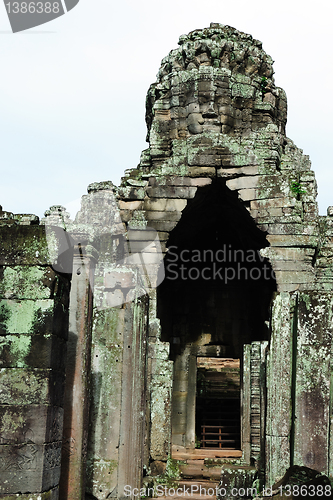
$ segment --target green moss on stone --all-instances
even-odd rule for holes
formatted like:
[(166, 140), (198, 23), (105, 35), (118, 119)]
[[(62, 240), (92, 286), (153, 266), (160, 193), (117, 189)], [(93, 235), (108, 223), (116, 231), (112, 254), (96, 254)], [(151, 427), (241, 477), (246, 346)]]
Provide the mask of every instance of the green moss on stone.
[(86, 488), (88, 493), (100, 497), (101, 493), (106, 495), (115, 488), (116, 484), (116, 479), (115, 475), (118, 464), (118, 460), (100, 460), (98, 459), (94, 460), (88, 459), (86, 468), (87, 478)]
[(8, 299), (47, 299), (51, 297), (55, 274), (51, 269), (38, 266), (4, 266), (2, 276), (0, 283), (0, 297)]
[(50, 259), (44, 226), (11, 226), (9, 227), (1, 227), (0, 232), (0, 251), (4, 264), (15, 264), (46, 265), (51, 263), (51, 259)]
[(50, 370), (28, 369), (22, 369), (2, 368), (0, 371), (0, 383), (1, 387), (0, 400), (0, 404), (15, 404), (19, 405), (26, 404), (50, 404)]
[(11, 314), (10, 308), (8, 303), (5, 301), (1, 302), (0, 303), (0, 335), (4, 335), (8, 333), (8, 328), (7, 324), (10, 318)]
[(32, 333), (43, 333), (51, 329), (53, 314), (53, 300), (24, 300), (20, 301), (14, 300), (4, 300), (0, 301), (0, 323), (3, 334)]
[(12, 367), (23, 368), (28, 366), (25, 359), (29, 354), (31, 346), (31, 336), (23, 335), (11, 335), (4, 338), (0, 338), (0, 367), (1, 365), (1, 360), (5, 363), (9, 362)]
[(103, 345), (112, 345), (115, 343), (118, 345), (122, 340), (122, 336), (118, 330), (119, 328), (119, 310), (114, 308), (110, 308), (103, 310), (95, 310), (93, 328), (93, 343), (100, 343)]
[(165, 485), (171, 488), (175, 483), (175, 482), (181, 478), (181, 474), (180, 465), (185, 465), (186, 462), (173, 459), (169, 456), (168, 456), (166, 465), (166, 469), (164, 473), (156, 478), (156, 483)]

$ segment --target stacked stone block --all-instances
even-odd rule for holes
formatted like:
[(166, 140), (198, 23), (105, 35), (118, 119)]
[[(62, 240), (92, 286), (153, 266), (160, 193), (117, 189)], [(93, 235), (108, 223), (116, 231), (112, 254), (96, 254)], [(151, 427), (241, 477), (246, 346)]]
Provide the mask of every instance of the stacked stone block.
[[(125, 485), (140, 487), (143, 467), (148, 465), (145, 449), (147, 434), (146, 404), (147, 396), (146, 388), (148, 299), (145, 289), (145, 269), (150, 277), (149, 265), (156, 265), (145, 258), (144, 271), (135, 261), (125, 260), (132, 255), (140, 254), (151, 234), (142, 223), (139, 210), (129, 223), (131, 235), (128, 241), (126, 228), (121, 220), (115, 198), (115, 189), (111, 182), (92, 183), (88, 188), (88, 194), (82, 198), (81, 208), (74, 221), (69, 219), (63, 207), (51, 207), (44, 222), (64, 229), (63, 235), (71, 238), (74, 252), (73, 272), (70, 298), (71, 308), (69, 321), (70, 333), (68, 349), (67, 380), (65, 398), (64, 440), (60, 494), (62, 499), (83, 498), (86, 492), (96, 498), (102, 498), (122, 496)], [(124, 192), (125, 196), (134, 195), (142, 186), (139, 180)]]
[(66, 345), (68, 330), (68, 303), (69, 283), (67, 278), (58, 275), (52, 268), (48, 251), (44, 228), (38, 225), (38, 219), (30, 216), (16, 216), (1, 211), (0, 275), (1, 317), (0, 356), (1, 360), (0, 379), (0, 495), (6, 499), (9, 494), (30, 492), (29, 498), (58, 498), (58, 488), (60, 469), (63, 422), (63, 408), (64, 374), (66, 358)]
[[(269, 258), (276, 274), (279, 291), (313, 289), (319, 284), (321, 270), (316, 267), (316, 257), (321, 239), (316, 200), (317, 188), (308, 157), (285, 136), (286, 110), (286, 94), (274, 85), (272, 59), (262, 50), (261, 43), (229, 27), (213, 23), (209, 28), (192, 32), (180, 38), (179, 48), (171, 52), (162, 62), (157, 82), (150, 87), (147, 98), (147, 121), (150, 146), (142, 155), (139, 167), (127, 173), (118, 192), (122, 218), (127, 222), (136, 210), (142, 211), (152, 227), (158, 231), (163, 245), (179, 220), (188, 200), (193, 199), (200, 187), (217, 178), (238, 195), (261, 230), (266, 233), (270, 248), (264, 250), (262, 254)], [(139, 178), (145, 194), (135, 192), (130, 188)]]
[[(144, 213), (146, 219), (159, 233), (166, 252), (169, 237), (189, 203), (195, 200), (201, 187), (217, 182), (224, 183), (228, 189), (237, 193), (239, 201), (246, 207), (257, 226), (266, 236), (268, 246), (260, 251), (268, 259), (275, 273), (278, 292), (273, 301), (271, 330), (272, 336), (269, 346), (268, 373), (267, 428), (265, 437), (266, 457), (262, 457), (263, 447), (256, 459), (260, 467), (266, 467), (267, 484), (271, 484), (294, 460), (301, 465), (318, 463), (328, 473), (327, 465), (297, 451), (301, 444), (301, 430), (294, 423), (296, 417), (307, 426), (300, 417), (303, 408), (296, 398), (296, 391), (302, 392), (304, 383), (295, 379), (295, 372), (302, 347), (298, 346), (297, 333), (300, 326), (294, 316), (299, 294), (320, 290), (332, 291), (332, 251), (331, 210), (326, 217), (319, 217), (316, 200), (317, 188), (309, 159), (285, 134), (287, 103), (285, 91), (275, 86), (271, 58), (262, 50), (261, 43), (230, 27), (212, 23), (210, 28), (195, 31), (180, 37), (179, 46), (163, 60), (156, 82), (148, 90), (146, 110), (149, 148), (142, 153), (139, 168), (127, 171), (118, 194), (123, 217), (126, 222), (135, 216), (136, 209)], [(136, 178), (147, 183), (143, 186), (145, 195), (134, 193), (129, 189)], [(317, 310), (319, 327), (323, 329), (324, 313)], [(321, 396), (325, 399), (327, 378), (325, 374)], [(328, 457), (329, 450), (326, 442), (323, 453)], [(323, 363), (323, 373), (328, 373), (325, 359)], [(327, 417), (322, 422), (323, 429), (327, 427)], [(327, 325), (328, 339), (331, 330)], [(316, 350), (314, 340), (311, 349)]]
[[(260, 256), (267, 258), (275, 273), (277, 291), (272, 298), (269, 343), (256, 342), (244, 347), (244, 395), (248, 407), (243, 408), (243, 468), (256, 464), (269, 486), (292, 464), (310, 466), (332, 475), (331, 376), (333, 257), (333, 208), (329, 207), (327, 217), (318, 217), (316, 181), (307, 156), (286, 136), (287, 102), (285, 92), (274, 84), (272, 59), (263, 51), (261, 42), (228, 26), (212, 23), (210, 27), (180, 36), (179, 46), (163, 60), (156, 81), (148, 91), (146, 106), (149, 148), (142, 152), (138, 168), (127, 170), (119, 188), (108, 182), (90, 184), (75, 221), (70, 220), (63, 207), (51, 207), (43, 223), (57, 225), (73, 238), (74, 264), (60, 261), (56, 269), (48, 252), (45, 230), (34, 216), (1, 212), (0, 291), (1, 390), (0, 395), (0, 495), (32, 493), (29, 498), (58, 498), (65, 364), (68, 321), (68, 275), (73, 271), (70, 311), (71, 331), (67, 368), (65, 441), (63, 448), (61, 495), (65, 498), (83, 497), (85, 490), (96, 498), (122, 498), (125, 484), (141, 487), (143, 469), (149, 470), (152, 461), (166, 461), (171, 453), (171, 406), (187, 415), (173, 423), (177, 444), (195, 448), (194, 422), (196, 355), (223, 356), (225, 346), (209, 345), (204, 333), (197, 346), (186, 345), (184, 357), (173, 365), (180, 375), (172, 397), (173, 373), (169, 341), (181, 338), (177, 332), (161, 332), (156, 288), (162, 267), (160, 259), (168, 250), (169, 241), (183, 216), (214, 186), (223, 186), (220, 192), (231, 197), (261, 231), (263, 246)], [(182, 338), (186, 338), (191, 319), (184, 315)], [(145, 250), (145, 262), (126, 259)], [(154, 239), (152, 229), (158, 233), (159, 245)]]

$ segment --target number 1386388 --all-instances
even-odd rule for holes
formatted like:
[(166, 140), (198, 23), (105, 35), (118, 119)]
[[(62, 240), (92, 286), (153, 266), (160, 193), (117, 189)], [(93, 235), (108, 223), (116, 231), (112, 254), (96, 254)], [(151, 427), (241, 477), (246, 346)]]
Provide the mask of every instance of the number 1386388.
[(46, 3), (40, 2), (7, 2), (6, 6), (8, 13), (19, 13), (23, 14), (28, 13), (44, 13), (48, 14), (52, 13), (56, 14), (60, 12), (60, 2), (44, 2)]

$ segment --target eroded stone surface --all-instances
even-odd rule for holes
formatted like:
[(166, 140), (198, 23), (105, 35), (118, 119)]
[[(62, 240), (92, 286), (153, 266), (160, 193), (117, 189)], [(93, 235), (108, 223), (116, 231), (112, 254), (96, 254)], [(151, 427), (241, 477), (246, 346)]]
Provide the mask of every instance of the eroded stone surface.
[[(83, 496), (85, 489), (98, 500), (123, 497), (123, 486), (141, 487), (143, 469), (164, 477), (173, 444), (186, 457), (195, 452), (196, 357), (244, 357), (242, 425), (243, 455), (235, 467), (223, 468), (222, 480), (230, 485), (250, 486), (257, 467), (260, 480), (270, 487), (291, 463), (312, 467), (332, 476), (331, 370), (333, 262), (333, 209), (329, 206), (327, 216), (318, 216), (316, 180), (308, 158), (286, 135), (287, 99), (283, 90), (275, 85), (271, 58), (253, 36), (214, 22), (210, 27), (180, 36), (179, 46), (163, 59), (156, 81), (148, 90), (146, 108), (149, 147), (142, 152), (138, 168), (127, 170), (119, 188), (108, 181), (91, 183), (75, 221), (71, 221), (65, 208), (56, 204), (47, 211), (41, 225), (35, 216), (0, 211), (0, 376), (3, 380), (0, 395), (0, 493), (10, 498), (27, 498), (20, 485), (33, 492), (29, 498), (58, 499), (63, 418), (63, 399), (68, 317), (69, 280), (74, 269), (70, 309), (72, 329), (68, 340), (66, 406), (61, 487), (62, 497)], [(178, 280), (175, 287), (165, 282), (156, 290), (163, 254), (167, 266), (173, 258), (186, 257), (187, 272), (192, 264), (214, 275), (199, 282)], [(228, 249), (252, 253), (252, 262), (231, 262), (231, 273), (222, 278), (214, 266), (222, 261), (200, 261), (203, 250), (227, 254)], [(145, 250), (145, 264), (128, 265), (127, 256)], [(269, 279), (243, 278), (255, 268), (269, 273)], [(94, 278), (82, 276), (85, 263), (95, 263)], [(243, 280), (229, 277), (242, 263)], [(61, 247), (59, 235), (72, 238), (69, 248)], [(154, 229), (159, 237), (160, 247), (153, 243)]]

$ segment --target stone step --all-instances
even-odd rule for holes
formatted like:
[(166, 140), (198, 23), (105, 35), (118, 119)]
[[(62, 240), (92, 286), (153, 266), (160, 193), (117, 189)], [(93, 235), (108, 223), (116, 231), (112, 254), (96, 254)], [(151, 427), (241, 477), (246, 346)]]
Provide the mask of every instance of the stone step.
[(202, 448), (190, 450), (182, 447), (173, 445), (172, 450), (172, 458), (179, 460), (186, 460), (193, 459), (191, 460), (202, 459), (227, 458), (242, 458), (242, 450), (230, 450)]
[(203, 464), (187, 464), (185, 465), (180, 465), (180, 470), (182, 477), (199, 478), (203, 478), (203, 474), (206, 468)]
[[(221, 466), (213, 467), (209, 467), (202, 464), (187, 463), (186, 465), (181, 465), (180, 468), (181, 474), (183, 478), (195, 478), (212, 479), (219, 480), (221, 476)], [(191, 461), (194, 462), (196, 461)]]

